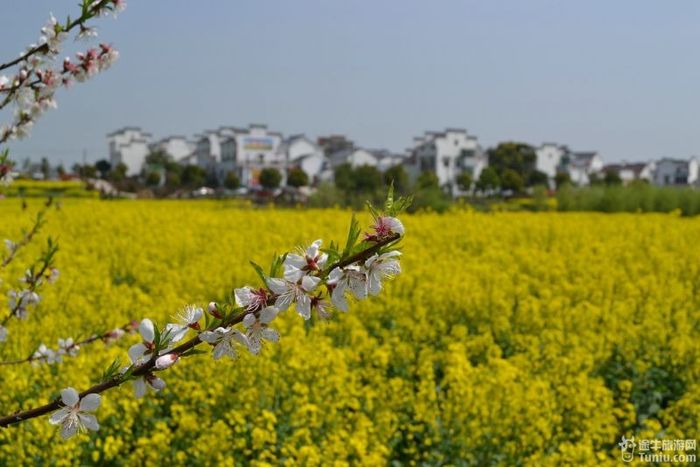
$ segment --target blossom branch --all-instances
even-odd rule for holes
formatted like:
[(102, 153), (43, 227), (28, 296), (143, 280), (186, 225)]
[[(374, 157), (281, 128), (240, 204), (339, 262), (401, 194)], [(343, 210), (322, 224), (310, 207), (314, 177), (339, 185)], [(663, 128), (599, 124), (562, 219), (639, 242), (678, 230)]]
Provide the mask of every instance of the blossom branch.
[[(111, 4), (118, 3), (113, 0), (99, 0), (94, 2), (84, 1), (81, 16), (71, 22), (67, 22), (67, 24), (61, 28), (61, 32), (67, 33), (79, 26), (84, 28), (84, 23), (96, 16), (105, 8)], [(39, 54), (46, 54), (50, 52), (50, 45), (45, 43), (31, 47), (17, 58), (0, 65), (0, 71), (17, 65), (27, 60), (34, 55)]]
[[(265, 309), (258, 307), (255, 311), (239, 306), (232, 310), (228, 317), (223, 316), (220, 320), (216, 320), (203, 331), (184, 343), (159, 354), (156, 348), (152, 352), (150, 358), (142, 363), (134, 363), (126, 372), (112, 376), (105, 380), (77, 394), (79, 400), (93, 394), (99, 394), (116, 387), (134, 378), (146, 377), (156, 371), (161, 371), (169, 367), (172, 363), (165, 365), (158, 363), (169, 360), (174, 363), (179, 357), (183, 356), (203, 342), (202, 336), (209, 332), (230, 327), (243, 322), (251, 315), (260, 316)], [(382, 248), (390, 246), (402, 237), (400, 233), (391, 232), (363, 250), (345, 259), (340, 260), (324, 270), (318, 272), (318, 276), (325, 277), (332, 271), (357, 263), (361, 263), (371, 260)], [(23, 421), (42, 416), (67, 406), (66, 398), (62, 396), (42, 406), (18, 412), (0, 418), (0, 427), (6, 427)], [(267, 286), (268, 293), (263, 304), (270, 305), (280, 299), (280, 295), (274, 292), (271, 287)], [(213, 311), (214, 316), (222, 316)]]
[[(10, 311), (0, 323), (0, 328), (3, 328), (12, 317), (22, 318), (25, 314), (28, 306), (36, 304), (39, 300), (36, 290), (44, 283), (44, 279), (52, 283), (55, 279), (57, 271), (52, 269), (53, 263), (53, 259), (58, 249), (58, 245), (49, 238), (46, 250), (40, 259), (36, 262), (40, 264), (38, 271), (36, 263), (29, 268), (26, 273), (23, 281), (27, 283), (28, 287), (20, 292), (11, 291)], [(47, 273), (51, 268), (51, 273)]]

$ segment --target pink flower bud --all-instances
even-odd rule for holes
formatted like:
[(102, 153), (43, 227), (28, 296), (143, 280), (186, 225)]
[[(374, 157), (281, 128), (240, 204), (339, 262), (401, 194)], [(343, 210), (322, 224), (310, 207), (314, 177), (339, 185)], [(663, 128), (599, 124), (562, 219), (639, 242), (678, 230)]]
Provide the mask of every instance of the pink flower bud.
[(171, 353), (162, 356), (155, 360), (155, 367), (159, 370), (167, 369), (177, 362), (179, 357), (176, 353)]
[(208, 305), (208, 312), (213, 316), (218, 319), (224, 318), (218, 310), (218, 307), (216, 303), (211, 301)]

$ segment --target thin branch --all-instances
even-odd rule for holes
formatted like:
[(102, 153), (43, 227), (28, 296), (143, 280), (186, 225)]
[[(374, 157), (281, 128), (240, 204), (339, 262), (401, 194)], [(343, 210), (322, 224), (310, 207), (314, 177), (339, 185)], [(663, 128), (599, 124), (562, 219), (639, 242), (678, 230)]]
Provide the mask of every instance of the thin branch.
[(18, 251), (23, 247), (30, 243), (33, 238), (44, 224), (43, 217), (53, 203), (53, 198), (49, 198), (44, 206), (37, 214), (36, 220), (30, 231), (26, 233), (20, 241), (16, 243), (10, 253), (4, 258), (0, 264), (0, 269), (7, 267), (16, 256)]
[[(110, 389), (117, 387), (129, 380), (134, 376), (143, 376), (155, 370), (155, 360), (163, 355), (174, 354), (180, 355), (202, 343), (198, 335), (188, 341), (160, 355), (156, 353), (146, 362), (137, 366), (129, 377), (118, 375), (95, 385), (80, 393), (78, 397), (82, 398), (89, 394), (98, 394)], [(58, 409), (62, 406), (61, 398), (57, 398), (45, 405), (24, 411), (19, 411), (13, 414), (0, 418), (0, 427), (4, 427), (47, 414)], [(380, 249), (401, 238), (396, 234), (383, 239), (372, 246), (344, 260), (339, 261), (322, 272), (326, 274), (335, 267), (343, 267), (355, 262), (367, 260)], [(231, 315), (227, 320), (215, 326), (229, 327), (241, 322), (248, 312), (244, 311)], [(212, 325), (206, 330), (212, 330), (216, 327)]]
[[(78, 346), (83, 346), (99, 340), (102, 341), (106, 341), (114, 336), (112, 335), (116, 329), (120, 329), (126, 333), (131, 332), (137, 327), (132, 320), (130, 322), (123, 326), (105, 332), (100, 334), (95, 334), (83, 340), (75, 342), (69, 349)], [(29, 363), (37, 360), (41, 360), (43, 356), (34, 357), (35, 353), (34, 352), (29, 356), (22, 359), (4, 361), (0, 361), (0, 366), (5, 366)]]

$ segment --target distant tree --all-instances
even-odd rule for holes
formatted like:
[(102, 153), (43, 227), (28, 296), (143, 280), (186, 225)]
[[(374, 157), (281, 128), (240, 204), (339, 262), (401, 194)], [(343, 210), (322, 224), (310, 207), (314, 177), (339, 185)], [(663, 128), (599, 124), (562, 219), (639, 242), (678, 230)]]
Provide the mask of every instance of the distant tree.
[(363, 165), (356, 168), (353, 175), (355, 191), (361, 193), (372, 193), (377, 191), (382, 187), (383, 183), (382, 175), (376, 167), (368, 165)]
[(58, 173), (59, 177), (63, 177), (66, 175), (66, 171), (65, 168), (62, 163), (58, 165), (56, 171), (57, 169), (57, 175)]
[(111, 169), (111, 163), (105, 159), (101, 159), (95, 163), (95, 166), (100, 175), (101, 178), (106, 178)]
[(523, 179), (519, 173), (512, 169), (507, 169), (502, 172), (501, 178), (501, 188), (505, 190), (510, 190), (516, 194), (523, 192), (524, 184)]
[(289, 170), (287, 178), (287, 185), (294, 187), (299, 187), (308, 185), (309, 181), (308, 175), (303, 169), (299, 168), (293, 168)]
[(501, 186), (501, 182), (500, 178), (498, 174), (494, 168), (489, 166), (483, 169), (476, 183), (476, 188), (480, 191), (485, 192), (483, 191), (497, 190)]
[(127, 176), (128, 168), (126, 164), (122, 162), (120, 162), (109, 172), (108, 177), (110, 181), (116, 182), (120, 182), (124, 180)]
[(406, 194), (409, 189), (409, 184), (408, 175), (403, 165), (397, 164), (387, 169), (384, 173), (384, 182), (387, 187), (393, 183), (395, 191), (400, 194)]
[(148, 153), (145, 158), (144, 163), (145, 166), (150, 166), (163, 168), (167, 168), (167, 166), (173, 162), (171, 156), (164, 151), (160, 150), (156, 150)]
[(456, 180), (457, 185), (461, 191), (470, 191), (473, 180), (472, 174), (467, 171), (463, 171), (457, 175)]
[(279, 187), (282, 177), (281, 173), (275, 168), (268, 167), (261, 170), (259, 178), (259, 181), (262, 186), (267, 189), (273, 189)]
[(198, 187), (202, 185), (205, 181), (206, 175), (205, 171), (200, 167), (196, 165), (186, 165), (181, 172), (181, 183), (186, 186), (191, 187)]
[(504, 172), (508, 169), (512, 170), (519, 174), (522, 180), (528, 180), (535, 169), (537, 157), (534, 148), (528, 144), (515, 142), (505, 142), (487, 151), (488, 156), (489, 168), (491, 166), (502, 179)]
[(622, 180), (620, 176), (618, 171), (614, 170), (608, 170), (610, 171), (606, 171), (604, 178), (604, 183), (609, 186), (616, 185), (620, 185), (622, 184)]
[(87, 178), (95, 178), (97, 174), (96, 168), (92, 165), (88, 164), (82, 165), (78, 164), (74, 164), (72, 168), (75, 173), (80, 177), (84, 179)]
[(165, 175), (165, 186), (171, 189), (175, 189), (181, 186), (181, 178), (179, 172), (168, 171)]
[(558, 172), (555, 176), (555, 184), (557, 189), (559, 189), (564, 186), (567, 185), (571, 185), (572, 181), (570, 175), (566, 172)]
[(602, 177), (595, 173), (589, 175), (588, 180), (590, 186), (600, 186), (605, 184), (604, 180)]
[(533, 187), (536, 186), (548, 186), (549, 182), (549, 178), (546, 173), (536, 170), (532, 172), (527, 180), (527, 186)]
[(234, 190), (240, 187), (240, 180), (237, 174), (233, 171), (229, 171), (226, 175), (224, 181), (224, 185), (227, 189)]
[(352, 167), (349, 163), (344, 163), (334, 168), (334, 182), (336, 187), (341, 190), (347, 192), (351, 192), (355, 190), (354, 184), (355, 180), (353, 175), (354, 171)]
[(46, 156), (41, 159), (40, 169), (44, 179), (49, 179), (51, 171), (51, 167)]
[(435, 188), (439, 188), (439, 180), (435, 172), (431, 171), (426, 171), (421, 173), (418, 177), (416, 181), (416, 185), (418, 189)]
[(150, 187), (154, 187), (159, 185), (161, 180), (161, 173), (158, 171), (151, 171), (147, 173), (145, 180), (146, 185)]

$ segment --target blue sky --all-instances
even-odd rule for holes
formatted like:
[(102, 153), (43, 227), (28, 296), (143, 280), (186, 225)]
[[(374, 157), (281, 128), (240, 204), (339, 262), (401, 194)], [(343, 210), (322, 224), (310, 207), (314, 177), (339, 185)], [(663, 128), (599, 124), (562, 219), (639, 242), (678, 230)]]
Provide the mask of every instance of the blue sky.
[[(549, 0), (474, 1), (294, 0), (236, 1), (128, 0), (128, 8), (116, 21), (108, 17), (97, 22), (102, 40), (115, 44), (122, 56), (112, 69), (92, 81), (58, 93), (59, 107), (38, 122), (29, 141), (11, 145), (15, 157), (45, 157), (68, 164), (81, 159), (84, 149), (90, 161), (107, 156), (105, 134), (124, 125), (138, 125), (159, 137), (174, 134), (193, 135), (207, 128), (261, 122), (286, 134), (304, 132), (313, 137), (329, 133), (344, 133), (364, 147), (384, 147), (402, 152), (422, 131), (453, 127), (465, 127), (486, 146), (505, 140), (519, 140), (535, 144), (553, 140), (579, 150), (599, 150), (606, 161), (649, 159), (664, 156), (685, 157), (700, 153), (700, 3), (695, 1), (601, 1), (569, 2)], [(36, 37), (50, 10), (59, 17), (76, 12), (75, 0), (4, 1), (13, 11), (0, 17), (0, 57), (12, 57)]]

